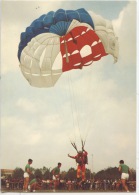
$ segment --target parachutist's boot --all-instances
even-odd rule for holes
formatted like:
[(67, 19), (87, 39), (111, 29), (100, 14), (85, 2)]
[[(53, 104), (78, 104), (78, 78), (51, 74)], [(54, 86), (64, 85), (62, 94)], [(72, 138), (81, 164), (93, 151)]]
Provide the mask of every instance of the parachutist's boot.
[(77, 188), (80, 189), (81, 183), (82, 182), (81, 178), (77, 178)]

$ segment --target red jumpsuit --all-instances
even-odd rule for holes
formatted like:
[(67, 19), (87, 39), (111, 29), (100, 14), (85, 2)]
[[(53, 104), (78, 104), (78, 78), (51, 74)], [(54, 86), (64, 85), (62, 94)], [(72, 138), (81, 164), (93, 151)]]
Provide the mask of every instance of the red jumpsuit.
[(77, 178), (81, 178), (82, 176), (82, 181), (86, 180), (85, 179), (85, 166), (86, 162), (85, 161), (87, 160), (85, 160), (87, 157), (88, 153), (85, 151), (81, 154), (78, 153), (78, 154), (72, 158), (75, 158), (77, 163), (78, 163), (77, 170)]

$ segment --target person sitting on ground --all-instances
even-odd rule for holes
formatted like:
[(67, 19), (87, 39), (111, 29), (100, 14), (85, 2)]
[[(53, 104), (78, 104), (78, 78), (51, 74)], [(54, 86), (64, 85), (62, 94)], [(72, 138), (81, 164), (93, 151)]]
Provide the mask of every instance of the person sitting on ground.
[(31, 180), (29, 184), (30, 186), (30, 192), (35, 192), (33, 191), (40, 190), (42, 188), (42, 184), (41, 186), (42, 181), (38, 175), (33, 179)]

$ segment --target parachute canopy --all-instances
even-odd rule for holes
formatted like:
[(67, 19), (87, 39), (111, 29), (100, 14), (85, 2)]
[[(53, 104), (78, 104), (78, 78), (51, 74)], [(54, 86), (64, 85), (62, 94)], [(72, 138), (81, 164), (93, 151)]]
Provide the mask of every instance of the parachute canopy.
[(20, 62), (20, 67), (22, 72), (24, 76), (32, 86), (39, 87), (49, 87), (54, 86), (59, 78), (65, 71), (69, 71), (75, 69), (81, 69), (85, 66), (91, 65), (94, 61), (98, 61), (104, 56), (111, 54), (114, 58), (115, 63), (118, 58), (118, 40), (114, 32), (113, 27), (111, 22), (94, 13), (90, 10), (89, 12), (82, 8), (75, 10), (66, 10), (60, 9), (55, 12), (51, 11), (41, 16), (37, 19), (32, 22), (30, 26), (26, 28), (26, 31), (21, 33), (21, 40), (19, 44), (18, 54), (18, 58)]

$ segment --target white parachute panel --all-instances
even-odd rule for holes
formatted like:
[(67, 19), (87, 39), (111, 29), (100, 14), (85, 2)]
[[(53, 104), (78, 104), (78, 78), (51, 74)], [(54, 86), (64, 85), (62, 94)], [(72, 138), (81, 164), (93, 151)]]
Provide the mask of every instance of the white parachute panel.
[(112, 25), (111, 21), (105, 19), (91, 11), (89, 11), (90, 16), (91, 16), (94, 23), (95, 29), (96, 34), (98, 35), (102, 42), (104, 46), (106, 53), (111, 54), (114, 58), (114, 62), (117, 62), (118, 59), (119, 49), (118, 39), (115, 34), (113, 29), (113, 25)]
[(62, 65), (61, 61), (59, 61), (59, 65), (53, 67), (53, 64), (55, 60), (56, 60), (56, 64), (58, 61), (55, 59), (59, 56), (60, 50), (60, 43), (59, 36), (51, 33), (43, 33), (33, 38), (23, 50), (21, 54), (21, 60), (20, 67), (23, 74), (30, 84), (31, 85), (35, 87), (50, 87), (54, 85), (61, 75), (62, 73)]

